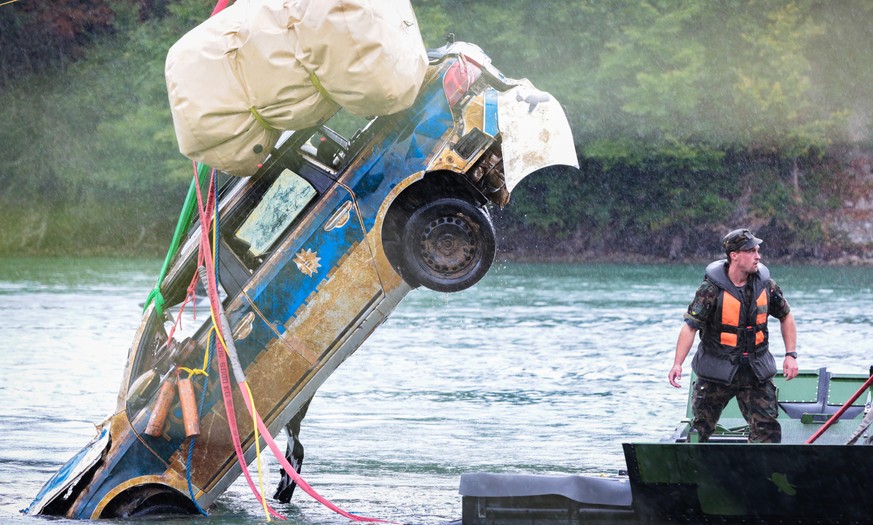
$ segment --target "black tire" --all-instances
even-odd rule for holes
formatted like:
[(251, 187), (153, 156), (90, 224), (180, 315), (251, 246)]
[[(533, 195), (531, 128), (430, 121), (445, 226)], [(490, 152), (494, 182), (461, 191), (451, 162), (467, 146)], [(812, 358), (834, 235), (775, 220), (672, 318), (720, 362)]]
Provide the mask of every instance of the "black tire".
[(412, 281), (433, 290), (444, 292), (454, 292), (470, 288), (485, 275), (494, 261), (496, 248), (494, 227), (487, 212), (468, 201), (454, 198), (441, 198), (427, 204), (413, 213), (406, 223), (402, 234), (403, 246), (404, 268)]
[(100, 518), (137, 518), (187, 516), (198, 514), (198, 510), (190, 499), (181, 493), (164, 486), (153, 484), (148, 484), (129, 489), (115, 497), (102, 511)]

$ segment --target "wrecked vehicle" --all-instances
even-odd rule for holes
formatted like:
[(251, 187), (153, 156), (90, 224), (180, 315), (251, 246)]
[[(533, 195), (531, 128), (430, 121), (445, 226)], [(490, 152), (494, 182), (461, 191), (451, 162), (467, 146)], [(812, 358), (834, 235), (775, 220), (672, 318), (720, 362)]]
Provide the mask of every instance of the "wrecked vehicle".
[[(569, 124), (559, 103), (527, 82), (504, 77), (480, 48), (468, 43), (452, 42), (428, 53), (430, 61), (420, 93), (409, 110), (368, 120), (340, 111), (317, 127), (286, 133), (253, 177), (227, 177), (217, 194), (217, 219), (209, 229), (216, 261), (221, 320), (211, 318), (208, 307), (176, 329), (198, 273), (203, 272), (198, 249), (204, 234), (199, 225), (192, 227), (159, 286), (162, 300), (149, 303), (133, 340), (114, 415), (99, 425), (98, 436), (50, 479), (25, 512), (82, 519), (194, 513), (209, 507), (251, 463), (260, 445), (255, 418), (249, 416), (247, 404), (256, 406), (263, 425), (262, 440), (296, 424), (318, 388), (416, 286), (450, 293), (471, 287), (486, 274), (495, 256), (495, 231), (486, 207), (507, 205), (514, 187), (526, 176), (549, 165), (577, 165)], [(226, 325), (227, 347), (235, 347), (231, 360), (240, 388), (239, 392), (221, 376), (224, 352), (211, 350), (218, 324)]]

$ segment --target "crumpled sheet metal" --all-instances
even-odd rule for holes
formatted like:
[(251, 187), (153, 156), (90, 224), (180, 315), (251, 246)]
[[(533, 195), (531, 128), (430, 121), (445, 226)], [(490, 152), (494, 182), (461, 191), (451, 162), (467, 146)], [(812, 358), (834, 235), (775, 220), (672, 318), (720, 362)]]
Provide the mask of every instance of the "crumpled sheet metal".
[(537, 90), (528, 80), (522, 79), (516, 87), (499, 94), (498, 98), (499, 116), (499, 127), (502, 138), (503, 162), (506, 187), (509, 192), (525, 177), (537, 170), (554, 165), (566, 165), (578, 168), (578, 161), (570, 127), (560, 103), (548, 93)]

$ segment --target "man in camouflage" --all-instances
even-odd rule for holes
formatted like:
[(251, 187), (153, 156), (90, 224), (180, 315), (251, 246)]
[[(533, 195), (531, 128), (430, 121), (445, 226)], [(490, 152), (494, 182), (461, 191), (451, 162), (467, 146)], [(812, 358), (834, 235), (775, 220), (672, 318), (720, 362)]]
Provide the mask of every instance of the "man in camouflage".
[(731, 399), (736, 398), (740, 409), (750, 427), (749, 442), (781, 442), (781, 427), (777, 419), (778, 411), (775, 385), (772, 380), (776, 373), (775, 360), (769, 349), (767, 319), (770, 314), (779, 320), (786, 353), (783, 363), (783, 374), (789, 381), (797, 376), (796, 327), (789, 305), (775, 281), (770, 278), (768, 269), (760, 261), (759, 245), (763, 242), (747, 229), (738, 229), (727, 234), (722, 241), (727, 258), (711, 263), (707, 268), (705, 277), (686, 313), (677, 343), (673, 365), (668, 375), (669, 383), (678, 389), (684, 361), (690, 351), (696, 335), (700, 331), (700, 343), (691, 365), (698, 378), (692, 389), (693, 428), (697, 431), (701, 442), (708, 441), (724, 408)]

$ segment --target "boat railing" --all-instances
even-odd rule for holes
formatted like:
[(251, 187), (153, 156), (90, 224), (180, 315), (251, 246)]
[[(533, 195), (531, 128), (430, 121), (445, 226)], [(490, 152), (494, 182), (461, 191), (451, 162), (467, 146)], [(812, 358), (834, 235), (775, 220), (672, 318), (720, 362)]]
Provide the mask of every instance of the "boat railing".
[[(782, 443), (803, 443), (811, 436), (855, 394), (869, 376), (861, 374), (842, 374), (828, 372), (825, 367), (815, 370), (802, 370), (797, 377), (788, 382), (780, 372), (774, 379), (777, 389), (779, 412), (778, 418), (782, 427)], [(838, 420), (816, 443), (826, 444), (845, 443), (871, 406), (871, 392), (859, 397), (843, 412)], [(736, 401), (732, 400), (725, 408), (710, 442), (733, 443), (747, 441), (749, 430)], [(668, 441), (692, 443), (697, 442), (696, 433), (692, 428), (691, 388), (689, 388), (685, 418)], [(697, 378), (692, 374), (691, 386)]]

